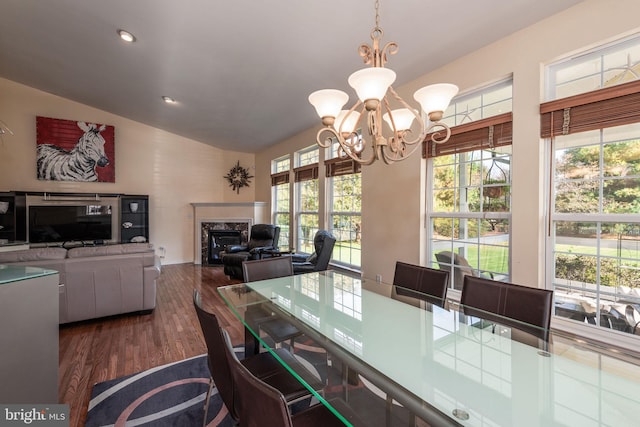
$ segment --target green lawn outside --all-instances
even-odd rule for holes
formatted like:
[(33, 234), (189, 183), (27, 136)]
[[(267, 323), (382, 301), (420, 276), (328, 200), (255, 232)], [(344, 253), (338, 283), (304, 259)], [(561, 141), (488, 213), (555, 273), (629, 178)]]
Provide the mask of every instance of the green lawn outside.
[[(482, 247), (482, 253), (480, 258), (481, 262), (480, 269), (486, 271), (508, 275), (509, 271), (508, 248), (504, 247), (488, 246)], [(470, 246), (467, 249), (467, 256), (465, 257), (474, 269), (478, 268), (477, 262), (478, 256), (478, 247)], [(435, 266), (438, 266), (437, 261), (434, 254), (433, 261)]]
[(353, 242), (336, 242), (333, 252), (332, 256), (333, 260), (337, 261), (341, 263), (352, 265), (359, 267), (361, 266), (361, 244)]
[[(597, 255), (597, 248), (593, 246), (579, 245), (575, 245), (555, 244), (556, 252), (585, 255)], [(619, 256), (617, 248), (600, 248), (600, 256), (616, 257)], [(628, 250), (622, 250), (621, 257), (624, 258), (636, 258), (640, 261), (640, 256), (638, 251)]]

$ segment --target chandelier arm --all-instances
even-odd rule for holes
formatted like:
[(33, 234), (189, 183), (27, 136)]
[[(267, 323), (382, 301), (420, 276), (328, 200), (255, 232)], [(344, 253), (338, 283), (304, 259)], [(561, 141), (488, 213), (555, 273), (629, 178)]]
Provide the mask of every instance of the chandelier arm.
[[(330, 127), (323, 127), (318, 132), (316, 138), (316, 143), (322, 148), (330, 148), (336, 141), (340, 147), (340, 151), (351, 159), (360, 164), (366, 166), (373, 164), (377, 158), (377, 154), (374, 149), (371, 156), (367, 159), (362, 159), (359, 155), (362, 150), (356, 152), (355, 148), (357, 144), (348, 142), (334, 129)], [(324, 143), (322, 136), (325, 132), (330, 134), (332, 136), (324, 138)], [(354, 132), (350, 135), (357, 137), (357, 133)]]
[(418, 144), (413, 146), (409, 152), (401, 155), (398, 151), (391, 151), (384, 148), (382, 150), (382, 158), (385, 164), (389, 165), (397, 162), (405, 160), (411, 157), (416, 150), (422, 146)]
[(331, 147), (334, 141), (333, 141), (331, 137), (327, 137), (324, 141), (323, 143), (322, 135), (326, 132), (328, 132), (332, 134), (336, 137), (338, 136), (337, 135), (334, 130), (329, 127), (323, 127), (317, 132), (316, 141), (317, 145), (321, 147), (322, 148), (327, 148)]
[(424, 130), (428, 135), (430, 131), (435, 129), (440, 128), (445, 131), (445, 137), (439, 138), (440, 132), (436, 131), (431, 133), (428, 139), (432, 142), (438, 144), (446, 143), (450, 138), (451, 134), (451, 130), (445, 123), (439, 122), (433, 122)]

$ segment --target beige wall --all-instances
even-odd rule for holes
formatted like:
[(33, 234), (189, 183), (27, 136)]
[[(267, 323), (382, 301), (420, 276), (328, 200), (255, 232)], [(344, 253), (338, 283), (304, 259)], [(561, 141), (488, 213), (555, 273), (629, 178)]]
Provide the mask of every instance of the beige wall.
[[(512, 281), (532, 286), (544, 286), (545, 201), (544, 145), (539, 138), (539, 104), (542, 99), (543, 69), (544, 64), (579, 51), (639, 31), (640, 2), (636, 0), (590, 0), (455, 61), (402, 87), (398, 91), (405, 99), (412, 100), (411, 94), (421, 86), (442, 81), (456, 83), (464, 92), (513, 74), (513, 112), (514, 116), (512, 238)], [(382, 164), (363, 168), (363, 256), (362, 267), (365, 278), (374, 278), (379, 273), (385, 281), (392, 278), (396, 259), (411, 262), (425, 262), (425, 219), (423, 182), (426, 161), (416, 157), (388, 167)], [(270, 160), (314, 143), (316, 128), (302, 133), (258, 154), (255, 159), (258, 174), (268, 174)], [(266, 179), (255, 189), (259, 199), (268, 199), (270, 190)], [(312, 107), (308, 106), (310, 116), (315, 114)], [(392, 57), (388, 66), (393, 67)]]
[[(231, 189), (223, 177), (239, 159), (242, 166), (249, 167), (254, 176), (254, 154), (225, 151), (96, 109), (4, 79), (0, 79), (0, 119), (8, 125), (15, 135), (4, 135), (0, 141), (0, 191), (16, 190), (29, 191), (149, 194), (150, 200), (150, 240), (156, 248), (163, 247), (167, 250), (164, 263), (192, 262), (194, 258), (193, 223), (193, 209), (190, 202), (238, 202), (255, 201), (255, 178), (250, 187), (243, 187), (238, 195)], [(115, 126), (116, 183), (81, 183), (42, 181), (36, 180), (36, 141), (35, 116), (41, 116), (107, 124)]]

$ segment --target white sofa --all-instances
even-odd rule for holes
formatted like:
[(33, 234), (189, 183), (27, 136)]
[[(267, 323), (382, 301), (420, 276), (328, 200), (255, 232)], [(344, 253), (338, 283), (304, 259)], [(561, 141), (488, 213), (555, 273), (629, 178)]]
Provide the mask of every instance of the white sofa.
[(59, 323), (61, 324), (131, 312), (148, 312), (154, 310), (156, 303), (156, 280), (160, 274), (160, 262), (151, 245), (147, 243), (122, 244), (72, 248), (68, 250), (60, 247), (40, 248), (33, 248), (25, 250), (0, 253), (0, 265), (5, 264), (33, 266), (57, 270), (60, 274), (59, 303), (60, 310)]

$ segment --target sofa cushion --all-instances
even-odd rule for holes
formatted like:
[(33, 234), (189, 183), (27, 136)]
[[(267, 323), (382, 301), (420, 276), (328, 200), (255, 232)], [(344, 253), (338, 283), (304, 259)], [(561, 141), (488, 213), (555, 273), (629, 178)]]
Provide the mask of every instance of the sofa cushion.
[(48, 247), (44, 248), (34, 248), (23, 250), (4, 252), (0, 252), (0, 264), (4, 263), (23, 262), (49, 260), (55, 260), (64, 259), (67, 255), (67, 250), (60, 247)]
[(129, 243), (127, 244), (122, 244), (98, 246), (77, 247), (69, 249), (67, 254), (68, 258), (76, 258), (111, 255), (117, 255), (134, 253), (153, 252), (153, 246), (148, 243)]

